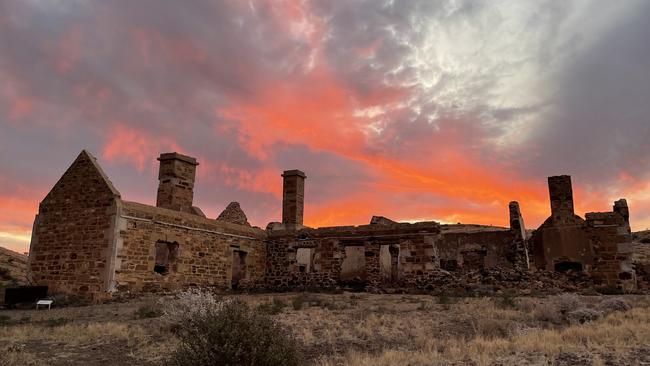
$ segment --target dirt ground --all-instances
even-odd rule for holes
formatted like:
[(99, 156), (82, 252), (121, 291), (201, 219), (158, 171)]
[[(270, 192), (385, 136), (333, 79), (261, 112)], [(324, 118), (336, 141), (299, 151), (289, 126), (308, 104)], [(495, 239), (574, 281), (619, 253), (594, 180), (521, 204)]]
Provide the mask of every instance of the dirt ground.
[[(380, 295), (361, 293), (324, 294), (275, 294), (238, 295), (252, 307), (274, 302), (277, 314), (271, 316), (293, 332), (301, 344), (309, 364), (326, 366), (341, 365), (498, 365), (650, 365), (650, 296), (616, 296), (632, 306), (631, 310), (620, 309), (620, 301), (612, 300), (613, 296), (558, 295), (539, 298), (528, 297), (464, 298), (435, 297), (427, 295)], [(50, 310), (0, 310), (0, 365), (161, 365), (166, 364), (178, 341), (159, 311), (161, 304), (170, 298), (148, 297), (126, 302), (89, 306), (54, 308)]]

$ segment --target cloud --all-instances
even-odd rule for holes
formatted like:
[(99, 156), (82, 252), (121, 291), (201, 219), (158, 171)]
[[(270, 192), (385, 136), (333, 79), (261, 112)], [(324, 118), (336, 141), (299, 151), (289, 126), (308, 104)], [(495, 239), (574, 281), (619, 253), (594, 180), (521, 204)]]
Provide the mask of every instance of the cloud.
[[(19, 198), (20, 204), (0, 207), (0, 232), (27, 234), (38, 203), (83, 147), (94, 153), (125, 199), (155, 203), (157, 154), (171, 149), (197, 157), (199, 162), (195, 201), (213, 218), (231, 201), (240, 201), (252, 223), (262, 226), (280, 217), (281, 171), (299, 168), (308, 173), (306, 219), (310, 225), (361, 224), (375, 213), (401, 220), (432, 219), (505, 225), (508, 200), (520, 200), (527, 224), (537, 226), (549, 213), (544, 177), (554, 174), (573, 174), (578, 212), (607, 210), (614, 199), (628, 195), (635, 227), (650, 226), (650, 201), (646, 184), (650, 165), (648, 105), (650, 80), (649, 27), (643, 16), (650, 10), (647, 1), (540, 1), (536, 2), (426, 1), (195, 1), (191, 5), (171, 0), (67, 2), (0, 0), (0, 154), (8, 158), (0, 160), (0, 201)], [(19, 207), (20, 219), (13, 221), (11, 211)]]

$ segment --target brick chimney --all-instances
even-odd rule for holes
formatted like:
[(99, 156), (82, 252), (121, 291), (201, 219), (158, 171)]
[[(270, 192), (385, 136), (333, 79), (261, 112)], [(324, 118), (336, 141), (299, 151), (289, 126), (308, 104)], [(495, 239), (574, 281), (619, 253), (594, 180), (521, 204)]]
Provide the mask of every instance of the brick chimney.
[(175, 153), (164, 153), (159, 156), (157, 160), (160, 161), (159, 176), (159, 183), (156, 206), (173, 210), (187, 212), (192, 212), (193, 198), (193, 192), (197, 162), (195, 158)]
[(572, 221), (575, 215), (574, 210), (573, 195), (572, 188), (571, 177), (567, 175), (562, 175), (560, 176), (553, 176), (548, 178), (548, 183), (551, 206), (552, 217), (555, 224), (568, 223)]
[(306, 177), (305, 173), (299, 170), (287, 170), (282, 174), (283, 180), (283, 198), (282, 223), (297, 226), (303, 226), (304, 202), (304, 185)]

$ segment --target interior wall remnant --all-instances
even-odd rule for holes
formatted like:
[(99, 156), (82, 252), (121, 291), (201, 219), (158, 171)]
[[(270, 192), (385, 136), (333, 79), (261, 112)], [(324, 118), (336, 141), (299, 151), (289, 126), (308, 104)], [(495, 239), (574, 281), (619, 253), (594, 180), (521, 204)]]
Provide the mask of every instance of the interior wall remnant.
[(458, 264), (457, 260), (453, 259), (441, 259), (440, 262), (440, 268), (447, 271), (454, 271), (458, 270)]
[(468, 269), (485, 269), (485, 258), (487, 254), (487, 250), (483, 249), (479, 249), (481, 250), (476, 250), (466, 251), (462, 253), (463, 261), (463, 265), (462, 263), (463, 268)]
[(296, 254), (296, 261), (300, 272), (305, 273), (310, 273), (313, 269), (313, 258), (314, 248), (298, 248)]
[(341, 265), (341, 280), (357, 280), (355, 279), (365, 280), (366, 275), (365, 262), (365, 246), (345, 246), (345, 257)]
[(380, 270), (383, 282), (394, 282), (398, 280), (399, 274), (399, 245), (380, 245)]
[(168, 274), (171, 272), (175, 272), (177, 268), (178, 251), (179, 245), (175, 242), (171, 243), (169, 242), (157, 241), (155, 247), (155, 259), (154, 272), (164, 275)]
[(238, 250), (234, 250), (233, 254), (232, 275), (231, 288), (236, 290), (239, 286), (240, 282), (246, 278), (246, 263), (247, 253), (243, 251)]

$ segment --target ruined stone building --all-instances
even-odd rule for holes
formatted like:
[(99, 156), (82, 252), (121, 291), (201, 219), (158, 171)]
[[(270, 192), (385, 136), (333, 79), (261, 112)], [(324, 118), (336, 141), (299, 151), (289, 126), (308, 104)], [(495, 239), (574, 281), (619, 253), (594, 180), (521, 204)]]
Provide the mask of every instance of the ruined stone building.
[(629, 287), (635, 284), (635, 272), (631, 262), (632, 240), (627, 202), (623, 199), (616, 201), (611, 212), (586, 213), (586, 221), (574, 213), (573, 193), (570, 175), (549, 177), (548, 182), (551, 205), (551, 215), (533, 234), (530, 240), (530, 244), (533, 260), (532, 264), (535, 268), (556, 271), (574, 270), (589, 273), (607, 283), (622, 283)]
[(215, 219), (207, 218), (193, 202), (193, 191), (198, 163), (194, 158), (175, 153), (161, 153), (156, 207), (123, 200), (92, 155), (83, 150), (41, 203), (34, 223), (29, 258), (30, 277), (33, 283), (48, 286), (51, 293), (66, 293), (98, 301), (109, 298), (116, 293), (135, 293), (155, 291), (172, 291), (191, 286), (209, 286), (222, 289), (241, 288), (260, 288), (272, 290), (333, 287), (342, 285), (419, 287), (424, 289), (441, 273), (498, 268), (563, 270), (567, 268), (592, 272), (613, 284), (635, 275), (626, 262), (626, 248), (629, 232), (627, 208), (623, 200), (618, 202), (614, 212), (588, 214), (586, 222), (573, 214), (570, 180), (565, 177), (550, 177), (552, 216), (533, 234), (530, 260), (526, 231), (518, 203), (509, 204), (510, 228), (475, 225), (443, 225), (437, 222), (397, 223), (383, 217), (373, 217), (369, 225), (311, 228), (303, 225), (306, 174), (296, 169), (283, 172), (282, 222), (271, 222), (265, 230), (251, 226), (238, 204), (233, 202)]

